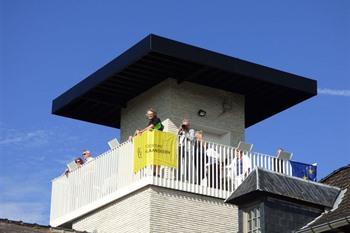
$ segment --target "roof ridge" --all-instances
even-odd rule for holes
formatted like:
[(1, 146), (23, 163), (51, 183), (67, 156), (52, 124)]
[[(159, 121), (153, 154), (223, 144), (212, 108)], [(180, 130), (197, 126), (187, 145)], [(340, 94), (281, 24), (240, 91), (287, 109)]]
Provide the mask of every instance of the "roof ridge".
[(335, 170), (334, 170), (329, 174), (320, 180), (319, 182), (323, 182), (332, 176), (341, 171), (347, 169), (345, 168), (350, 168), (350, 164), (348, 164), (346, 165), (341, 167)]
[(256, 167), (255, 171), (256, 169), (256, 178), (257, 190), (261, 190), (260, 187), (259, 179), (259, 175), (258, 171), (259, 169), (258, 168), (260, 167)]
[(267, 172), (275, 174), (282, 176), (284, 176), (291, 179), (295, 179), (305, 182), (317, 185), (322, 186), (333, 188), (340, 190), (342, 190), (342, 189), (336, 186), (326, 184), (318, 182), (307, 180), (297, 177), (281, 173), (269, 170), (266, 169), (261, 167), (256, 167), (266, 172)]

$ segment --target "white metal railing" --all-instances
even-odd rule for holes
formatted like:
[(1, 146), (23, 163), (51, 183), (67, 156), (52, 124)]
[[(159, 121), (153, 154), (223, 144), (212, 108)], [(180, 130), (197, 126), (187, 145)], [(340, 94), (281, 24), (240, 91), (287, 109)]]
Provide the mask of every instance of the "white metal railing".
[(120, 145), (116, 148), (108, 151), (69, 174), (60, 176), (52, 181), (52, 190), (50, 224), (54, 226), (60, 225), (110, 202), (139, 188), (149, 184), (220, 198), (227, 198), (234, 190), (250, 173), (257, 166), (292, 176), (291, 168), (288, 161), (280, 160), (275, 157), (254, 152), (239, 151), (234, 147), (208, 142), (188, 142), (178, 145), (176, 168), (160, 166), (148, 166), (142, 169), (137, 174), (133, 173), (133, 144), (129, 141)]

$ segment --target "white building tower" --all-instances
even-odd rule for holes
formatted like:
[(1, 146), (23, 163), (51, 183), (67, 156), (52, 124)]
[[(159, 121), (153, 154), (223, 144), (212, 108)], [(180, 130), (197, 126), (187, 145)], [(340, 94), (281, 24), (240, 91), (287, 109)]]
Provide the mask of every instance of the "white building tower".
[[(115, 232), (238, 232), (238, 211), (236, 206), (223, 202), (255, 167), (259, 167), (293, 176), (292, 171), (288, 160), (253, 152), (243, 143), (237, 148), (239, 142), (244, 142), (245, 129), (263, 120), (315, 95), (317, 88), (316, 81), (266, 67), (154, 35), (149, 35), (115, 59), (64, 93), (53, 101), (52, 113), (59, 115), (121, 129), (121, 144), (99, 156), (93, 161), (65, 175), (55, 178), (52, 183), (52, 194), (50, 224), (54, 226), (68, 226), (77, 230), (100, 233)], [(146, 166), (137, 172), (133, 171), (134, 157), (134, 144), (126, 139), (137, 129), (147, 124), (144, 115), (149, 106), (155, 108), (165, 127), (164, 131), (175, 133), (183, 118), (189, 118), (192, 128), (204, 131), (205, 146), (202, 152), (195, 151), (194, 146), (188, 146), (185, 154), (178, 154), (180, 150), (176, 149), (178, 159), (175, 167), (160, 166), (159, 171), (154, 165)], [(196, 156), (203, 156), (206, 158), (195, 161)]]

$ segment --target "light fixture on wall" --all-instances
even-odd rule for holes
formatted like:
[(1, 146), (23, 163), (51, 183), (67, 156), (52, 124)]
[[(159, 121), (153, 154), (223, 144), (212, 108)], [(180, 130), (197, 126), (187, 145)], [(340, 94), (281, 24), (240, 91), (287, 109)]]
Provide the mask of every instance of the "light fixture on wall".
[(201, 109), (198, 111), (198, 116), (203, 117), (207, 116), (206, 115), (206, 111), (205, 111)]

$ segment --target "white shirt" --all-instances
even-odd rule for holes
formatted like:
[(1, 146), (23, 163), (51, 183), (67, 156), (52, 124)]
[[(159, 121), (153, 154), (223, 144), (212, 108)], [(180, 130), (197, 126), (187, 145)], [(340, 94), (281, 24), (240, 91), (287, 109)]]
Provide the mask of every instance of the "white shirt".
[(85, 160), (86, 163), (88, 163), (94, 160), (94, 158), (92, 157), (87, 157)]
[(194, 129), (190, 129), (187, 131), (186, 131), (182, 129), (180, 129), (178, 133), (179, 137), (180, 136), (179, 140), (179, 144), (182, 145), (184, 145), (186, 140), (184, 139), (188, 139), (189, 141), (193, 141), (195, 138), (195, 133)]

